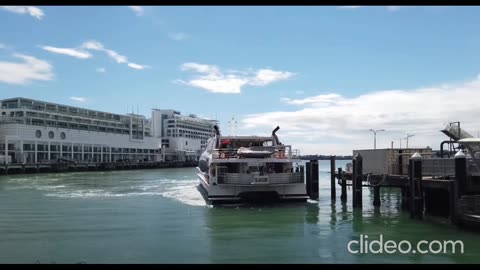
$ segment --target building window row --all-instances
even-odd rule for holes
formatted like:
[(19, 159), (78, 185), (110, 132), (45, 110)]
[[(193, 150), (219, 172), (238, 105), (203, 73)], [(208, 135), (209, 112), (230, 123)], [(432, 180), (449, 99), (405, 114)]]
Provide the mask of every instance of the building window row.
[(206, 132), (212, 132), (212, 129), (211, 128), (197, 127), (199, 126), (186, 125), (177, 123), (177, 127), (186, 129), (191, 130), (201, 131)]
[[(67, 144), (50, 144), (50, 149), (48, 144), (44, 143), (37, 143), (37, 151), (44, 152), (50, 151), (57, 152), (67, 152), (82, 153), (82, 145), (77, 145)], [(160, 152), (159, 149), (148, 149), (126, 148), (111, 148), (111, 153), (117, 153), (140, 154), (157, 154)], [(83, 153), (102, 153), (110, 153), (110, 147), (93, 146), (89, 145), (83, 145)], [(35, 144), (29, 143), (23, 143), (23, 151), (35, 151)], [(9, 150), (15, 150), (14, 144), (9, 144)], [(1, 147), (5, 145), (0, 145), (0, 149), (2, 149)]]
[[(129, 120), (125, 120), (119, 123), (119, 121), (112, 122), (108, 122), (89, 119), (71, 117), (67, 116), (56, 115), (40, 113), (27, 111), (25, 116), (32, 118), (37, 118), (40, 120), (52, 120), (68, 122), (73, 122), (77, 123), (100, 125), (114, 127), (128, 127), (129, 125)], [(22, 115), (23, 117), (23, 111), (22, 113), (21, 117)], [(14, 115), (17, 116), (21, 116), (19, 115)]]
[(37, 110), (42, 111), (59, 112), (65, 114), (75, 115), (95, 118), (107, 120), (120, 120), (122, 116), (114, 114), (89, 110), (53, 104), (44, 103), (33, 101), (20, 99), (20, 103), (18, 100), (10, 100), (2, 102), (2, 109), (15, 109), (20, 108)]
[[(71, 123), (49, 121), (43, 122), (45, 121), (33, 118), (30, 122), (28, 118), (25, 124), (29, 124), (39, 126), (44, 126), (56, 128), (74, 129), (76, 130), (93, 131), (111, 133), (129, 135), (130, 133), (129, 129), (122, 129), (90, 125), (86, 125)], [(133, 134), (140, 139), (143, 138), (143, 131), (139, 131), (138, 136), (135, 130)], [(145, 136), (150, 136), (150, 132), (145, 131)]]

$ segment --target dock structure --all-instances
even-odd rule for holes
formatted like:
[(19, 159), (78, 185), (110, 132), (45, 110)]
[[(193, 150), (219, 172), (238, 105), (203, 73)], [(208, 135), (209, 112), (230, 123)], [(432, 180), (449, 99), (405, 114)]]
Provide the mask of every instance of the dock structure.
[(478, 228), (480, 227), (480, 172), (476, 166), (475, 161), (467, 157), (461, 149), (454, 157), (449, 159), (441, 158), (425, 158), (417, 152), (409, 157), (406, 168), (406, 174), (377, 174), (365, 172), (365, 158), (358, 152), (353, 158), (353, 173), (344, 172), (340, 167), (337, 172), (334, 167), (335, 161), (331, 158), (331, 174), (337, 181), (331, 183), (332, 190), (337, 185), (341, 186), (341, 199), (344, 204), (347, 200), (347, 186), (352, 186), (352, 207), (357, 208), (362, 208), (362, 188), (373, 188), (373, 204), (376, 208), (381, 206), (381, 188), (400, 188), (402, 196), (402, 210), (410, 211), (410, 217), (414, 219), (421, 219), (426, 215), (448, 217), (452, 224), (472, 226)]
[(196, 167), (198, 162), (190, 161), (167, 161), (165, 162), (107, 162), (99, 163), (101, 162), (71, 163), (32, 163), (20, 164), (16, 163), (8, 164), (0, 164), (0, 175), (22, 174), (39, 173), (52, 173), (67, 172), (90, 171), (101, 171), (124, 170), (149, 169), (166, 168)]

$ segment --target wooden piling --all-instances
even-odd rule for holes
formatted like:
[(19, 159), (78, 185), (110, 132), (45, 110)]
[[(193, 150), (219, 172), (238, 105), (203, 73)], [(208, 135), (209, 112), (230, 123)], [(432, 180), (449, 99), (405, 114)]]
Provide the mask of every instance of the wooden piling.
[(335, 175), (335, 156), (330, 156), (331, 178), (331, 200), (335, 200), (336, 198), (336, 192)]
[(307, 195), (313, 200), (317, 200), (319, 197), (319, 180), (318, 161), (316, 160), (310, 160), (312, 161), (306, 163), (306, 183)]
[(398, 170), (397, 174), (400, 175), (404, 175), (403, 170), (403, 158), (402, 154), (403, 150), (399, 150), (398, 153), (399, 153), (398, 158)]
[(306, 186), (306, 190), (307, 196), (311, 197), (311, 187), (310, 189), (311, 183), (311, 161), (307, 161), (305, 167), (305, 176), (306, 182), (305, 180)]
[(456, 207), (456, 202), (457, 198), (456, 191), (456, 181), (454, 182), (450, 182), (450, 184), (448, 188), (449, 196), (449, 218), (451, 222), (455, 224), (457, 222)]
[(379, 207), (381, 206), (380, 195), (380, 186), (378, 185), (376, 186), (374, 186), (374, 199), (373, 204), (375, 207)]
[(347, 183), (346, 179), (342, 176), (342, 168), (339, 167), (338, 170), (338, 177), (341, 181), (341, 200), (344, 204), (347, 200)]
[(462, 150), (461, 150), (454, 155), (455, 163), (455, 181), (451, 183), (451, 186), (449, 187), (450, 197), (449, 195), (450, 201), (450, 212), (449, 216), (452, 223), (458, 223), (458, 218), (459, 214), (457, 211), (457, 203), (461, 196), (465, 195), (467, 182), (467, 163), (466, 156)]
[(410, 202), (409, 206), (410, 212), (410, 218), (417, 218), (421, 219), (423, 215), (424, 206), (423, 201), (422, 176), (422, 156), (416, 152), (409, 160), (409, 178), (410, 198)]
[(466, 187), (467, 183), (467, 176), (466, 167), (467, 163), (466, 160), (466, 156), (460, 149), (460, 151), (456, 153), (454, 157), (455, 161), (455, 180), (457, 184), (457, 188), (458, 192), (457, 197), (458, 198), (465, 194)]
[(409, 198), (408, 191), (409, 191), (406, 187), (402, 187), (401, 190), (401, 209), (404, 210), (408, 210), (409, 208)]
[(361, 208), (362, 206), (362, 179), (363, 159), (362, 157), (358, 152), (353, 159), (353, 168), (352, 187), (353, 185), (352, 191), (353, 189), (352, 203), (354, 208)]
[(318, 160), (312, 160), (312, 163), (310, 168), (311, 170), (311, 179), (312, 177), (311, 186), (311, 199), (314, 200), (318, 200), (319, 196), (319, 165)]

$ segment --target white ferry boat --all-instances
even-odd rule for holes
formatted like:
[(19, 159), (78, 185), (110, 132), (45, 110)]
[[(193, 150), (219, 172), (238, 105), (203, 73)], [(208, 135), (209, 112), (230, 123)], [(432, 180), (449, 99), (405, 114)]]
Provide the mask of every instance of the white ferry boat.
[(219, 129), (215, 125), (215, 137), (210, 139), (205, 150), (201, 155), (197, 169), (200, 182), (199, 189), (207, 201), (213, 204), (222, 203), (258, 200), (270, 200), (305, 201), (309, 198), (306, 193), (306, 185), (304, 179), (304, 168), (300, 160), (295, 159), (295, 155), (290, 145), (283, 145), (275, 134), (279, 127), (274, 130), (271, 136), (221, 136)]

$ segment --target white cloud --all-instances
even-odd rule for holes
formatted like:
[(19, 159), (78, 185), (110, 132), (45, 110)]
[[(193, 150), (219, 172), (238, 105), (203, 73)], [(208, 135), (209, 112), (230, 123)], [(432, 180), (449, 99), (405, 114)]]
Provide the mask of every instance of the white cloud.
[(99, 73), (106, 73), (106, 69), (103, 67), (99, 67), (101, 68), (97, 68), (96, 71)]
[(128, 67), (139, 70), (150, 68), (146, 65), (142, 65), (131, 62), (129, 62), (127, 57), (113, 50), (107, 48), (101, 43), (97, 41), (91, 40), (93, 41), (87, 41), (77, 48), (63, 48), (48, 46), (42, 46), (41, 48), (50, 52), (55, 53), (62, 54), (82, 59), (90, 58), (94, 56), (88, 51), (98, 51), (103, 52), (117, 63), (122, 64), (127, 64)]
[(128, 6), (131, 10), (135, 12), (137, 16), (142, 16), (144, 13), (144, 8), (141, 6)]
[(341, 6), (337, 8), (341, 9), (358, 9), (363, 7), (365, 6)]
[(47, 81), (52, 80), (54, 76), (53, 71), (53, 67), (47, 62), (43, 60), (35, 58), (35, 57), (22, 54), (14, 54), (13, 56), (22, 60), (19, 62), (10, 62), (0, 61), (0, 82), (12, 84), (26, 84), (32, 81)]
[(211, 65), (200, 64), (191, 62), (187, 63), (182, 64), (181, 69), (181, 70), (185, 71), (192, 70), (201, 73), (220, 73), (218, 67)]
[(201, 74), (187, 80), (189, 81), (177, 80), (176, 82), (194, 87), (201, 88), (210, 92), (217, 93), (229, 93), (227, 94), (241, 93), (241, 88), (247, 85), (256, 86), (265, 86), (274, 82), (288, 79), (294, 75), (294, 73), (282, 71), (277, 71), (269, 69), (262, 69), (255, 71), (242, 71), (230, 70), (223, 72), (217, 66), (201, 64), (191, 62), (182, 64), (181, 70), (186, 71), (193, 71)]
[(386, 7), (388, 11), (394, 12), (397, 11), (403, 7), (400, 6), (388, 6)]
[(320, 95), (299, 100), (295, 100), (288, 98), (282, 98), (282, 102), (283, 101), (288, 104), (293, 105), (313, 105), (317, 106), (324, 105), (333, 104), (343, 98), (340, 95), (336, 94), (323, 94), (325, 95)]
[(104, 51), (108, 54), (107, 55), (113, 59), (118, 63), (127, 63), (127, 57), (123, 55), (121, 55), (116, 52), (112, 50), (105, 49)]
[(193, 79), (187, 82), (182, 82), (193, 87), (201, 88), (214, 93), (223, 93), (228, 94), (237, 93), (241, 93), (241, 88), (248, 83), (246, 80), (233, 77), (231, 78), (215, 76), (214, 74), (209, 76), (205, 76), (201, 78), (197, 79)]
[(91, 54), (85, 51), (73, 48), (61, 48), (49, 46), (41, 46), (41, 48), (47, 51), (54, 53), (66, 55), (81, 59), (85, 59), (90, 58), (93, 56)]
[[(366, 6), (340, 6), (339, 9), (349, 9), (353, 10), (368, 7)], [(393, 12), (397, 11), (403, 7), (401, 6), (385, 6), (385, 7), (388, 11)]]
[(416, 135), (409, 140), (409, 147), (424, 147), (429, 146), (437, 150), (441, 141), (448, 138), (439, 132), (448, 122), (461, 121), (462, 127), (472, 134), (476, 134), (480, 127), (477, 120), (480, 116), (480, 108), (477, 103), (480, 98), (480, 79), (476, 78), (471, 81), (449, 85), (409, 90), (393, 90), (373, 92), (355, 97), (345, 97), (335, 93), (325, 94), (299, 99), (283, 98), (283, 102), (294, 107), (289, 110), (247, 115), (242, 121), (243, 125), (240, 129), (249, 134), (253, 131), (267, 132), (278, 125), (282, 128), (278, 135), (296, 148), (300, 147), (301, 153), (351, 154), (353, 149), (373, 148), (373, 135), (368, 129), (385, 129), (388, 131), (377, 134), (377, 148), (383, 148), (390, 147), (390, 142), (394, 140), (394, 146), (399, 147), (399, 138), (405, 138), (407, 132)]
[(293, 76), (294, 74), (295, 73), (280, 71), (276, 71), (268, 69), (261, 69), (256, 72), (256, 73), (254, 78), (252, 78), (250, 83), (251, 85), (255, 85), (262, 86), (267, 85), (276, 81), (285, 80)]
[(1, 43), (0, 44), (0, 49), (5, 49), (7, 46), (5, 44)]
[(82, 47), (86, 49), (97, 50), (104, 50), (104, 49), (103, 45), (99, 42), (95, 41), (86, 41), (88, 42), (84, 42), (81, 47)]
[(169, 37), (174, 40), (178, 41), (185, 40), (189, 38), (189, 35), (188, 35), (184, 33), (172, 33), (168, 35), (170, 36)]
[(83, 97), (79, 97), (74, 96), (70, 97), (69, 98), (69, 99), (75, 102), (80, 103), (85, 103), (87, 102), (87, 98)]
[(147, 68), (150, 66), (137, 64), (135, 63), (129, 62), (127, 57), (123, 55), (122, 55), (115, 51), (110, 49), (107, 49), (102, 43), (92, 40), (94, 41), (90, 41), (84, 42), (81, 46), (81, 48), (89, 50), (101, 51), (104, 52), (111, 58), (116, 62), (120, 64), (127, 64), (127, 66), (131, 68), (140, 70), (143, 69)]
[(128, 66), (131, 68), (139, 70), (144, 70), (142, 69), (151, 68), (147, 65), (143, 65), (132, 63), (128, 63)]
[(44, 17), (45, 14), (44, 13), (41, 9), (33, 6), (0, 6), (0, 8), (5, 10), (11, 12), (19, 14), (27, 14), (40, 20)]

